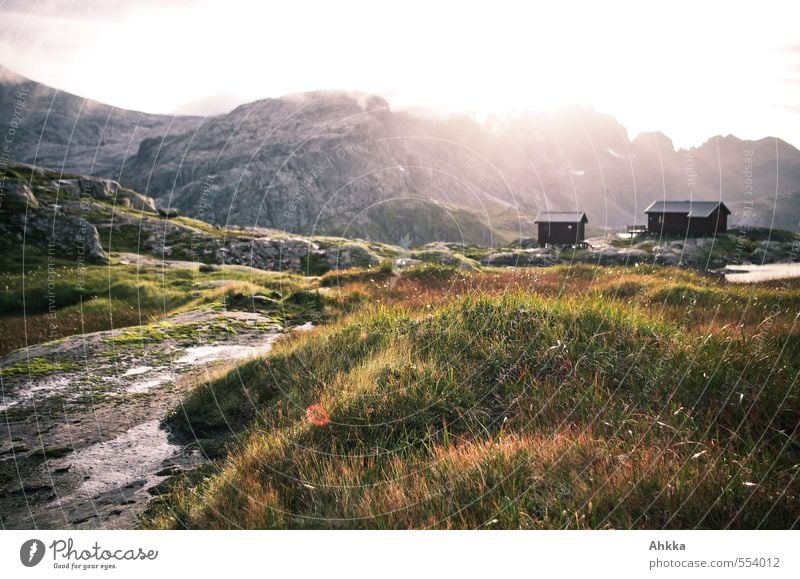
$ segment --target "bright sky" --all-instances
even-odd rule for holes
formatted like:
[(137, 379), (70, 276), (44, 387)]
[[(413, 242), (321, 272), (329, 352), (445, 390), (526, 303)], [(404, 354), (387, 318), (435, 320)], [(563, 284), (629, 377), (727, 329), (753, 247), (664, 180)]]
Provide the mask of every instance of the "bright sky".
[(798, 1), (659, 2), (521, 2), (490, 1), (457, 3), (410, 0), (379, 2), (324, 1), (172, 0), (133, 2), (117, 0), (0, 0), (0, 65), (45, 84), (117, 106), (151, 112), (221, 113), (243, 102), (307, 90), (348, 89), (385, 95), (394, 107), (413, 106), (481, 114), (548, 109), (571, 104), (588, 105), (612, 115), (628, 127), (631, 137), (644, 130), (662, 130), (680, 146), (698, 145), (712, 135), (733, 133), (742, 138), (781, 137), (800, 147), (800, 5)]

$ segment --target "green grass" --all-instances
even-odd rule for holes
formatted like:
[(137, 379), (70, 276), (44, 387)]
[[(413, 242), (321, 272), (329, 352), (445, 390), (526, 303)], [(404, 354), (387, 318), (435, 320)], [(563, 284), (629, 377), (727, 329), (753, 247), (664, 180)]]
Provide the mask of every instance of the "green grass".
[[(280, 273), (247, 271), (232, 267), (221, 267), (216, 271), (203, 273), (197, 268), (162, 268), (154, 266), (117, 265), (89, 266), (83, 269), (60, 265), (51, 269), (41, 266), (32, 268), (24, 274), (0, 273), (0, 355), (21, 347), (80, 333), (144, 325), (167, 315), (200, 306), (255, 310), (252, 295), (278, 295), (275, 307), (265, 311), (281, 322), (302, 318), (305, 312), (303, 304), (283, 300), (309, 287), (309, 280), (298, 275)], [(241, 300), (235, 303), (225, 300), (244, 283), (250, 296), (250, 303)]]
[[(194, 390), (168, 420), (173, 429), (200, 436), (240, 433), (239, 443), (203, 477), (175, 488), (152, 505), (142, 522), (152, 528), (694, 528), (791, 528), (800, 517), (797, 427), (800, 411), (796, 377), (800, 371), (800, 340), (793, 323), (798, 286), (742, 288), (725, 285), (689, 272), (665, 268), (616, 269), (582, 266), (519, 274), (490, 271), (447, 279), (404, 277), (391, 292), (354, 279), (351, 287), (389, 300), (382, 306), (360, 306), (353, 314), (309, 334), (288, 338), (264, 358), (246, 362), (235, 370)], [(781, 308), (740, 316), (740, 327), (724, 325), (729, 315), (768, 294)]]
[(7, 378), (12, 376), (23, 375), (31, 377), (39, 377), (48, 375), (57, 372), (61, 372), (79, 369), (81, 364), (69, 361), (55, 361), (37, 357), (22, 361), (0, 368), (0, 377)]

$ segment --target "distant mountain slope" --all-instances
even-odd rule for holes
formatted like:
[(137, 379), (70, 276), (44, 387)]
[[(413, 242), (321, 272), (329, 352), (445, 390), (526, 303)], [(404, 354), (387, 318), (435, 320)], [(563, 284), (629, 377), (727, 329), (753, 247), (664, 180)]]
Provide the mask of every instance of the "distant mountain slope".
[[(715, 137), (693, 150), (676, 150), (668, 137), (659, 133), (642, 134), (632, 140), (616, 119), (585, 108), (568, 108), (552, 113), (530, 114), (481, 122), (464, 116), (435, 117), (408, 111), (393, 111), (381, 97), (356, 93), (320, 91), (252, 102), (215, 118), (164, 117), (114, 109), (26, 81), (33, 96), (28, 101), (27, 137), (15, 143), (16, 159), (111, 177), (189, 216), (217, 224), (255, 225), (308, 234), (335, 234), (417, 245), (435, 240), (489, 243), (534, 235), (532, 217), (538, 210), (586, 210), (592, 227), (620, 227), (644, 220), (643, 209), (657, 198), (725, 200), (733, 211), (732, 222), (797, 230), (800, 219), (800, 151), (776, 138), (745, 142), (734, 137)], [(0, 84), (0, 112), (8, 117), (20, 79)], [(47, 117), (47, 110), (54, 97), (59, 114)]]
[(91, 173), (117, 179), (124, 160), (137, 152), (141, 141), (146, 138), (193, 130), (201, 121), (201, 117), (156, 115), (117, 108), (55, 89), (33, 81), (0, 67), (0, 120), (5, 128), (15, 121), (20, 125), (11, 139), (12, 159), (76, 173)]

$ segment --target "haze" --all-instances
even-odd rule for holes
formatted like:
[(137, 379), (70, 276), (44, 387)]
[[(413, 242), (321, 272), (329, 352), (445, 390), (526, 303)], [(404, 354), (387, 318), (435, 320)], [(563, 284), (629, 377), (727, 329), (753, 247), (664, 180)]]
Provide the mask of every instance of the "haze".
[(315, 89), (350, 89), (381, 94), (397, 107), (422, 107), (439, 111), (466, 111), (478, 116), (554, 108), (570, 104), (588, 105), (618, 118), (634, 135), (643, 130), (661, 130), (679, 146), (697, 145), (713, 135), (734, 133), (741, 138), (781, 137), (800, 147), (800, 39), (797, 34), (800, 6), (797, 2), (651, 3), (605, 3), (547, 2), (532, 6), (497, 1), (474, 3), (389, 2), (274, 2), (257, 4), (241, 0), (144, 2), (56, 1), (45, 2), (12, 1), (1, 4), (0, 62), (14, 71), (57, 88), (121, 107), (150, 112), (213, 114), (256, 99)]

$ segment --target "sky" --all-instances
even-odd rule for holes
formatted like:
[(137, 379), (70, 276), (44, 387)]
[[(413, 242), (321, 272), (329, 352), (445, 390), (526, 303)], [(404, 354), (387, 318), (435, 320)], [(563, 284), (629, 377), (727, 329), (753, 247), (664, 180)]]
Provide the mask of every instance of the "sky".
[(15, 72), (60, 89), (120, 107), (149, 112), (215, 114), (253, 100), (309, 90), (342, 89), (381, 94), (396, 108), (416, 107), (445, 112), (467, 112), (477, 116), (547, 110), (572, 105), (591, 106), (620, 120), (632, 138), (640, 132), (660, 130), (682, 147), (698, 145), (714, 135), (734, 134), (750, 140), (774, 135), (800, 146), (800, 1), (657, 2), (508, 2), (501, 0), (459, 3), (411, 0), (358, 2), (338, 1), (159, 0), (154, 1), (86, 0), (0, 0), (0, 63)]

